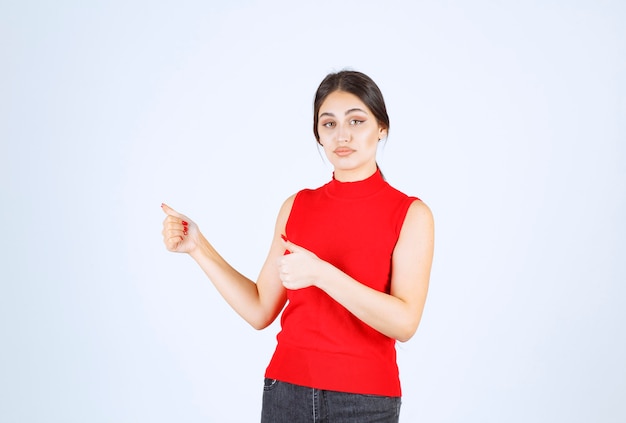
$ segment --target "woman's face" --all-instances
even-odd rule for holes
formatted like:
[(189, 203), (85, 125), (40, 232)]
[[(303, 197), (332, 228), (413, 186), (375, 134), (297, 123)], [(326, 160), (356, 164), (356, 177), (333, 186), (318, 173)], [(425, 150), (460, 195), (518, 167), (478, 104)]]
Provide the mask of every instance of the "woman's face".
[(386, 136), (387, 130), (381, 126), (368, 107), (355, 95), (342, 91), (334, 91), (325, 99), (319, 110), (318, 121), (319, 142), (323, 146), (325, 153), (335, 170), (335, 179), (343, 182), (362, 180), (372, 175), (376, 170), (376, 154), (378, 141)]

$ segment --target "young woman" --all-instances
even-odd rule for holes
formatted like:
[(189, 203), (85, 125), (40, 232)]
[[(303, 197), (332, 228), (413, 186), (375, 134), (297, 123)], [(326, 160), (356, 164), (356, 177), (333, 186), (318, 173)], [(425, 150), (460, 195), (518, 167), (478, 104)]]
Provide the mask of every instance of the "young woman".
[(314, 102), (313, 129), (316, 138), (334, 168), (332, 180), (318, 189), (305, 189), (287, 199), (280, 209), (270, 250), (256, 282), (251, 281), (229, 265), (203, 236), (194, 222), (166, 205), (161, 206), (167, 215), (163, 225), (163, 237), (167, 250), (187, 253), (197, 262), (220, 293), (236, 312), (255, 328), (261, 329), (271, 324), (283, 309), (277, 347), (266, 371), (263, 398), (262, 422), (272, 423), (323, 422), (398, 422), (401, 392), (394, 342), (409, 340), (418, 328), (426, 298), (433, 254), (434, 234), (433, 217), (428, 207), (416, 197), (410, 197), (393, 188), (384, 179), (376, 163), (377, 144), (388, 135), (389, 121), (383, 97), (377, 85), (366, 75), (351, 70), (327, 75), (317, 90)]

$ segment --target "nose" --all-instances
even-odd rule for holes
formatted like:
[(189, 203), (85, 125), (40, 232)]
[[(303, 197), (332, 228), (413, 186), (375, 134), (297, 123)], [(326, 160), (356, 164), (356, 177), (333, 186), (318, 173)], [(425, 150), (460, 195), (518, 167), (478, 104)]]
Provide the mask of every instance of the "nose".
[(349, 128), (345, 125), (339, 125), (338, 127), (337, 136), (337, 140), (340, 142), (347, 142), (349, 141), (351, 136)]

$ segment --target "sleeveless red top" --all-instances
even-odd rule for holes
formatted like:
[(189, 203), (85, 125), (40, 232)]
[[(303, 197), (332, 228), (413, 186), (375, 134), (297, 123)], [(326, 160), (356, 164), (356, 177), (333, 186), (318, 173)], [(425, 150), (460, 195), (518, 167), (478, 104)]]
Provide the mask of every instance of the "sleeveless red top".
[[(277, 337), (277, 347), (265, 374), (267, 378), (320, 389), (372, 395), (402, 396), (396, 359), (395, 340), (380, 333), (357, 318), (316, 286), (303, 289), (288, 291), (288, 303), (281, 316), (281, 330)], [(378, 171), (363, 181), (342, 183), (334, 179), (316, 190), (304, 189), (296, 195), (286, 226), (286, 236), (290, 241), (307, 249), (360, 282), (376, 290), (389, 293), (391, 277), (391, 257), (409, 206), (417, 198), (407, 196), (389, 185)]]

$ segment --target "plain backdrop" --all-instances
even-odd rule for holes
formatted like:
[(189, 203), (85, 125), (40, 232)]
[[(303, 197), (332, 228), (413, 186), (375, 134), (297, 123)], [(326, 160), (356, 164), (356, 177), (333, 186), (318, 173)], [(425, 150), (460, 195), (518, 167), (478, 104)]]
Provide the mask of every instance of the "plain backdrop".
[(312, 98), (317, 85), (328, 72), (349, 68), (367, 72), (383, 90), (391, 119), (389, 142), (379, 150), (379, 163), (392, 186), (423, 199), (432, 208), (436, 222), (436, 249), (429, 295), (420, 328), (412, 340), (397, 346), (404, 392), (401, 422), (625, 422), (626, 390), (626, 5), (620, 1), (314, 1), (17, 1), (0, 2), (0, 280), (0, 420), (4, 422), (248, 422), (259, 421), (263, 374), (274, 347), (278, 322), (261, 332), (250, 328), (227, 306), (190, 257), (166, 252), (161, 240), (162, 201), (193, 218), (224, 257), (245, 275), (255, 279), (266, 256), (279, 207), (286, 197), (305, 187), (316, 187), (330, 180), (332, 170), (316, 146), (312, 131)]

